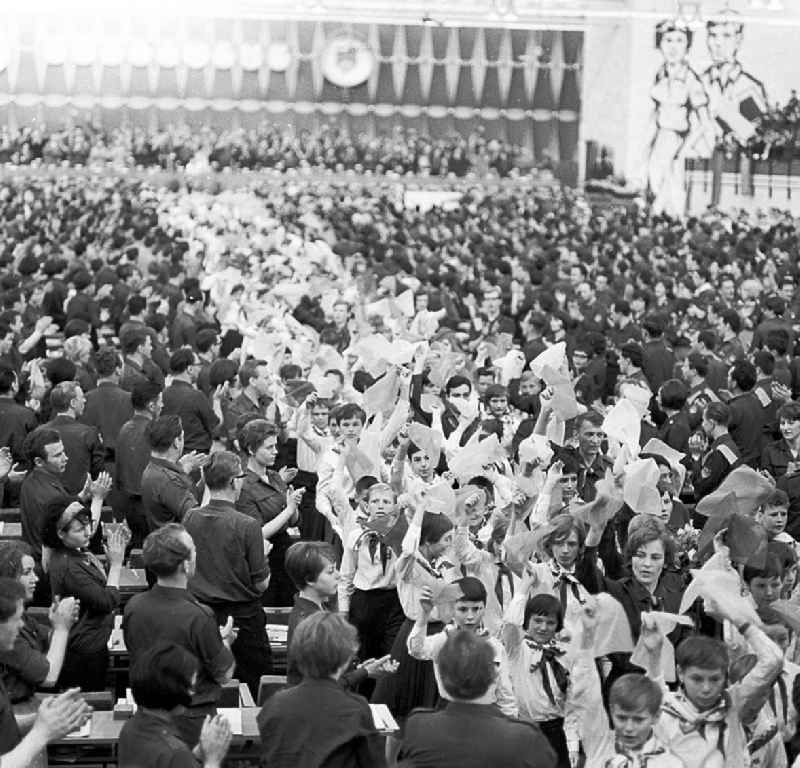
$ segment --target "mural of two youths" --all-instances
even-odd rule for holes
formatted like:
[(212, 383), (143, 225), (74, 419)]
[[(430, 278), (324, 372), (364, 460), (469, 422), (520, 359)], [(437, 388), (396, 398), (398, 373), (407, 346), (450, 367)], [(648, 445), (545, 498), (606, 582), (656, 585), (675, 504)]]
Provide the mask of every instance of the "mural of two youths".
[(647, 176), (653, 212), (679, 216), (685, 212), (685, 160), (689, 157), (708, 158), (720, 144), (745, 145), (755, 135), (757, 119), (769, 108), (763, 84), (744, 69), (738, 58), (743, 36), (743, 24), (731, 13), (725, 18), (708, 22), (706, 26), (707, 44), (712, 63), (701, 75), (695, 72), (687, 58), (693, 39), (692, 30), (680, 19), (664, 20), (655, 29), (655, 45), (664, 58), (650, 91), (653, 107), (648, 141)]

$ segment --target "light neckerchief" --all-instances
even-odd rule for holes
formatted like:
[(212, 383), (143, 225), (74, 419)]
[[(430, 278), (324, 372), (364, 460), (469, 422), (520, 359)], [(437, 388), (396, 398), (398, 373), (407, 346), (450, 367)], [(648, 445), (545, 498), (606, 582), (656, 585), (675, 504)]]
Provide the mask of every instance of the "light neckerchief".
[(526, 635), (523, 640), (532, 653), (533, 659), (529, 669), (530, 674), (535, 674), (538, 670), (541, 674), (543, 688), (552, 706), (558, 706), (553, 689), (551, 677), (562, 696), (566, 695), (569, 679), (569, 673), (560, 662), (559, 658), (564, 656), (566, 652), (553, 641), (543, 644)]
[(666, 754), (666, 749), (658, 741), (655, 737), (651, 736), (651, 738), (643, 745), (642, 749), (635, 752), (627, 751), (617, 740), (615, 743), (615, 755), (605, 761), (604, 768), (647, 768), (651, 759), (661, 755)]

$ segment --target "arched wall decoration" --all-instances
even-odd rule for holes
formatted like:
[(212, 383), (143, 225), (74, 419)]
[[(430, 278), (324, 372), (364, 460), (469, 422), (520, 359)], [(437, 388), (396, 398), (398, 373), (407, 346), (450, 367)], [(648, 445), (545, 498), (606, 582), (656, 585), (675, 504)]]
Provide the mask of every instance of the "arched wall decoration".
[(0, 14), (6, 45), (0, 46), (0, 98), (8, 122), (16, 122), (37, 109), (59, 105), (88, 110), (105, 121), (116, 109), (130, 114), (136, 122), (147, 126), (179, 116), (205, 117), (218, 126), (255, 126), (264, 118), (298, 130), (332, 122), (371, 134), (389, 131), (398, 124), (440, 137), (457, 131), (463, 135), (480, 128), (488, 139), (504, 139), (528, 148), (537, 157), (573, 163), (577, 160), (584, 34), (579, 31), (547, 31), (501, 28), (451, 28), (432, 25), (341, 24), (306, 21), (265, 21), (218, 19), (189, 23), (121, 18), (106, 30), (100, 20), (70, 38), (56, 27), (32, 16), (23, 21)]

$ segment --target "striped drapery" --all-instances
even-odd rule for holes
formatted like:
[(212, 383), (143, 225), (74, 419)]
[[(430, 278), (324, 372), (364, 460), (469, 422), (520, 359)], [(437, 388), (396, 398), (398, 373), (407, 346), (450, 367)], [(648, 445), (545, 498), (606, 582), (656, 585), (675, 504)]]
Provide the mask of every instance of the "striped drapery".
[[(59, 110), (84, 111), (112, 126), (124, 118), (148, 127), (168, 119), (185, 119), (194, 124), (206, 120), (215, 125), (253, 127), (266, 118), (295, 130), (310, 129), (332, 121), (356, 132), (385, 133), (400, 125), (438, 137), (456, 132), (465, 135), (480, 129), (487, 138), (503, 139), (528, 148), (538, 160), (550, 158), (555, 165), (577, 161), (581, 96), (583, 32), (413, 25), (341, 24), (329, 22), (216, 19), (97, 19), (86, 29), (75, 19), (8, 18), (0, 61), (0, 119), (19, 124), (32, 119), (58, 121)], [(330, 40), (343, 32), (359, 39), (373, 52), (374, 64), (367, 79), (352, 87), (339, 87), (324, 76), (320, 62)]]

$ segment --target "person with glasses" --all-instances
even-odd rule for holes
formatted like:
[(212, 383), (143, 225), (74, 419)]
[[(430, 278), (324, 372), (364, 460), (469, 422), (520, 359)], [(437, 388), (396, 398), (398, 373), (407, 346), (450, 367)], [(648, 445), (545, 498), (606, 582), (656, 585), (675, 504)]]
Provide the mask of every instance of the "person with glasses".
[(213, 609), (219, 626), (225, 626), (230, 616), (239, 633), (230, 648), (236, 661), (236, 678), (248, 685), (253, 695), (257, 695), (260, 677), (271, 672), (271, 651), (266, 631), (266, 617), (262, 607), (261, 597), (269, 585), (269, 569), (266, 558), (261, 522), (235, 509), (235, 505), (241, 493), (246, 474), (237, 455), (231, 452), (221, 451), (214, 454), (204, 468), (203, 475), (211, 500), (204, 506), (189, 510), (182, 521), (196, 548), (196, 570), (189, 582), (189, 588), (195, 598)]
[(108, 570), (88, 548), (95, 526), (91, 512), (80, 501), (64, 500), (55, 502), (48, 508), (43, 538), (44, 544), (52, 549), (48, 570), (52, 592), (62, 598), (73, 597), (80, 603), (79, 618), (70, 631), (66, 654), (58, 682), (61, 687), (79, 686), (84, 691), (103, 691), (109, 660), (108, 641), (114, 625), (114, 617), (120, 601), (119, 585), (123, 561), (129, 537), (124, 528), (116, 528), (108, 534), (105, 545)]

